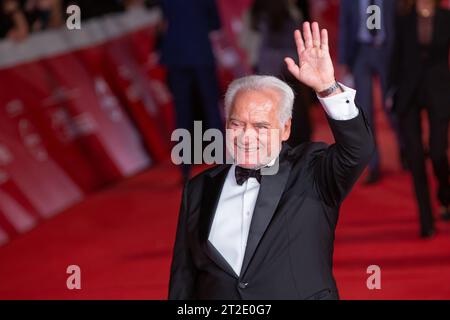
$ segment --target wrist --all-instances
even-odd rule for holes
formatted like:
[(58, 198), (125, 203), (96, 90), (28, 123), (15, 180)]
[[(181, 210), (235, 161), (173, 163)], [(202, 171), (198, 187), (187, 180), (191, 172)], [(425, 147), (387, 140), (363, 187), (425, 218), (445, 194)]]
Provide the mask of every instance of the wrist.
[(326, 81), (324, 82), (319, 84), (318, 86), (312, 88), (318, 93), (321, 92), (327, 89), (336, 83), (336, 82), (335, 78), (330, 79), (332, 80)]
[(336, 80), (335, 80), (332, 82), (322, 86), (318, 89), (315, 90), (317, 95), (321, 98), (324, 98), (338, 94), (343, 92), (343, 90), (342, 88)]

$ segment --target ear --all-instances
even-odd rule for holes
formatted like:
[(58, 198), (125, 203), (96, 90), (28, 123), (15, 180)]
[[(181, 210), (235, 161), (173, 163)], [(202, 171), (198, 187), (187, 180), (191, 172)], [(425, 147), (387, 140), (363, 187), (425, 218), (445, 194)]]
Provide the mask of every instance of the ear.
[(285, 141), (289, 139), (291, 131), (291, 126), (292, 118), (289, 118), (286, 122), (283, 128), (282, 129), (282, 141)]

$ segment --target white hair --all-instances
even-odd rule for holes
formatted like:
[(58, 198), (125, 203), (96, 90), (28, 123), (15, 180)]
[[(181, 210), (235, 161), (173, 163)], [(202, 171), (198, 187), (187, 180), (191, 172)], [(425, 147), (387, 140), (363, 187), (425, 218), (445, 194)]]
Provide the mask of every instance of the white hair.
[(277, 90), (281, 97), (281, 102), (278, 107), (279, 113), (279, 119), (282, 126), (292, 117), (292, 112), (294, 100), (294, 93), (290, 86), (281, 80), (273, 76), (261, 75), (251, 75), (234, 80), (228, 87), (225, 97), (225, 115), (227, 120), (230, 115), (231, 108), (234, 103), (235, 98), (238, 92), (242, 90), (251, 91), (255, 90), (255, 91), (267, 89)]

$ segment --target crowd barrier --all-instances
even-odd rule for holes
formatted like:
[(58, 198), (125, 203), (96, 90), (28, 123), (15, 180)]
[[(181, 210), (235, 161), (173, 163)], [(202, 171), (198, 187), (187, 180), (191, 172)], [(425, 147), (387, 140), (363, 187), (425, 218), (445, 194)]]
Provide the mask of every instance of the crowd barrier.
[(18, 43), (7, 41), (0, 42), (0, 246), (19, 234), (29, 230), (42, 220), (51, 217), (71, 205), (82, 200), (85, 195), (103, 186), (132, 175), (169, 156), (170, 152), (170, 135), (173, 129), (173, 110), (171, 97), (165, 82), (165, 71), (152, 54), (155, 41), (155, 27), (162, 17), (158, 11), (131, 11), (126, 13), (111, 15), (83, 22), (81, 30), (55, 29), (30, 35), (25, 41)]

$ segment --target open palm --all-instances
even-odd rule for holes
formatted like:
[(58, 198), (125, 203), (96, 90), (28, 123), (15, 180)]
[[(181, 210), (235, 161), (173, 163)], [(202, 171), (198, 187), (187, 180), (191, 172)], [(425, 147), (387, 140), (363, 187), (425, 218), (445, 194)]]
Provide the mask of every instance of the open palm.
[(312, 88), (317, 92), (322, 91), (333, 85), (335, 81), (333, 64), (329, 53), (328, 40), (328, 33), (326, 29), (319, 30), (319, 26), (317, 22), (310, 23), (306, 21), (303, 25), (303, 39), (302, 34), (299, 30), (294, 31), (294, 36), (297, 48), (299, 62), (298, 66), (291, 57), (284, 58), (289, 70), (293, 76), (306, 85)]

